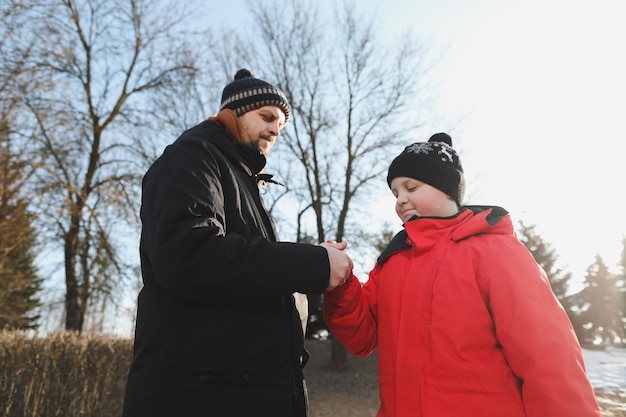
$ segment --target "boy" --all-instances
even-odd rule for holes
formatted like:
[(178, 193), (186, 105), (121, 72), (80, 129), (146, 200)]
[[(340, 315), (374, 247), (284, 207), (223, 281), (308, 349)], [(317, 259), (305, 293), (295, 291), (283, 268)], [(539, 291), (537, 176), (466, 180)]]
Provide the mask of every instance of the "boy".
[(483, 417), (600, 416), (598, 405), (585, 371), (581, 350), (566, 314), (551, 291), (547, 277), (530, 253), (516, 238), (509, 214), (503, 208), (492, 206), (462, 206), (465, 184), (461, 162), (447, 133), (437, 133), (427, 142), (411, 144), (390, 164), (387, 181), (396, 199), (396, 212), (404, 224), (404, 230), (398, 233), (378, 259), (366, 283), (362, 285), (353, 275), (345, 285), (324, 294), (324, 318), (332, 334), (353, 354), (365, 357), (377, 348), (381, 405), (377, 416), (414, 417), (478, 416)]

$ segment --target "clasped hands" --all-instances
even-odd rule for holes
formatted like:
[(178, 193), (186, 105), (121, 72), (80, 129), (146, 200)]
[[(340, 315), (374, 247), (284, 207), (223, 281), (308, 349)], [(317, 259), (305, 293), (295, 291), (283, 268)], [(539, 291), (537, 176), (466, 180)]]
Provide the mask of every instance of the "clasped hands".
[(328, 240), (325, 242), (319, 244), (327, 250), (330, 267), (330, 273), (329, 284), (325, 291), (331, 291), (341, 285), (345, 284), (351, 277), (353, 273), (353, 263), (350, 257), (344, 251), (348, 245), (348, 241), (336, 242), (332, 240)]

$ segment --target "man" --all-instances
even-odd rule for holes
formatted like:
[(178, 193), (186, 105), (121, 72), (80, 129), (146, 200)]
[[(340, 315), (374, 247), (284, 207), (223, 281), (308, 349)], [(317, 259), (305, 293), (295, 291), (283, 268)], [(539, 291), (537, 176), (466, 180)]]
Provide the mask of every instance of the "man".
[(290, 115), (290, 106), (282, 91), (243, 68), (224, 89), (219, 113), (182, 134), (149, 169), (143, 180), (141, 215), (142, 227), (140, 250), (144, 286), (139, 295), (133, 359), (127, 383), (123, 417), (161, 416), (276, 417), (306, 416), (308, 409), (302, 371), (306, 358), (302, 324), (293, 293), (318, 294), (342, 284), (351, 275), (352, 261), (341, 250), (329, 246), (278, 242), (274, 224), (260, 197), (258, 183), (272, 182), (271, 176), (261, 173), (270, 151)]

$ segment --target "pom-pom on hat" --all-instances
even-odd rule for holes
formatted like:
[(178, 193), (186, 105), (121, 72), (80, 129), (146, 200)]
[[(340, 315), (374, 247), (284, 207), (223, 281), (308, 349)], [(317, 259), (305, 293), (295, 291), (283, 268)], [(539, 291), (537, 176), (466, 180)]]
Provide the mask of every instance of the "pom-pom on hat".
[(234, 80), (223, 89), (220, 111), (226, 108), (233, 110), (238, 117), (245, 113), (266, 106), (271, 105), (279, 107), (285, 115), (285, 123), (289, 120), (291, 110), (289, 103), (286, 97), (282, 91), (276, 87), (265, 81), (255, 77), (254, 73), (246, 69), (239, 69), (235, 75)]
[(401, 176), (410, 177), (430, 185), (438, 189), (453, 198), (456, 203), (460, 207), (464, 197), (465, 189), (465, 182), (462, 164), (457, 153), (452, 147), (452, 139), (447, 133), (438, 133), (431, 136), (428, 142), (417, 142), (406, 147), (392, 162), (388, 170), (387, 181), (389, 186), (394, 178)]

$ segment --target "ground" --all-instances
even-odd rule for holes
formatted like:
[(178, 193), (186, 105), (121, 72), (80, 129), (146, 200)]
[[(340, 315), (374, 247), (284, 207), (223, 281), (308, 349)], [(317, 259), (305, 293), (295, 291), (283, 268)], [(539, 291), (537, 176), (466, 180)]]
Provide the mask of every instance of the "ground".
[(309, 393), (310, 417), (374, 417), (378, 408), (378, 392), (376, 358), (376, 353), (365, 359), (348, 354), (347, 363), (343, 369), (337, 369), (331, 365), (331, 341), (312, 339), (306, 341), (306, 348), (310, 352), (311, 357), (305, 369), (305, 376)]

